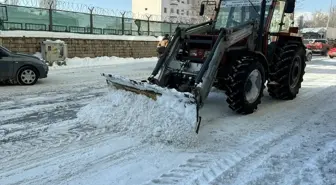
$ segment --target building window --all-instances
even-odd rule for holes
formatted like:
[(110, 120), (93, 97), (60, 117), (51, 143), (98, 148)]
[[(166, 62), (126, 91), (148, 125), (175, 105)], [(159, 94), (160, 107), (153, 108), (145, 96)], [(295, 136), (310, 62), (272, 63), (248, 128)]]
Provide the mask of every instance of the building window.
[(164, 13), (167, 13), (167, 8), (164, 8)]
[(187, 17), (189, 15), (189, 11), (187, 9), (186, 13)]
[(149, 8), (145, 8), (146, 12), (148, 9)]
[(179, 14), (179, 9), (177, 9), (176, 13)]
[(174, 13), (174, 9), (172, 7), (170, 11), (172, 13)]
[(187, 4), (190, 4), (190, 0), (187, 0)]

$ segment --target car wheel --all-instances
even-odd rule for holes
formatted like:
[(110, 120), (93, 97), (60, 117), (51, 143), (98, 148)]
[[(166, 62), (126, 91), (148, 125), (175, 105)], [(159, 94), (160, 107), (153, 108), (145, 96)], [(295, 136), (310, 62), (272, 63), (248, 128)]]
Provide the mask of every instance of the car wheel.
[(33, 85), (37, 82), (38, 78), (38, 75), (36, 71), (37, 70), (32, 67), (28, 66), (21, 68), (18, 73), (18, 81), (20, 85)]
[(312, 60), (312, 54), (310, 52), (307, 56), (307, 61), (311, 62), (310, 61)]

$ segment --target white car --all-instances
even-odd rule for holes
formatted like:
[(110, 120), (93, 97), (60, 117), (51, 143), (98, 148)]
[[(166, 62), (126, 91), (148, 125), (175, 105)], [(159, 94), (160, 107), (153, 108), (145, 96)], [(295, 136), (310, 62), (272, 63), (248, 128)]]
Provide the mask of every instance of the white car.
[(309, 63), (312, 59), (312, 51), (310, 49), (306, 49), (306, 54), (307, 60)]

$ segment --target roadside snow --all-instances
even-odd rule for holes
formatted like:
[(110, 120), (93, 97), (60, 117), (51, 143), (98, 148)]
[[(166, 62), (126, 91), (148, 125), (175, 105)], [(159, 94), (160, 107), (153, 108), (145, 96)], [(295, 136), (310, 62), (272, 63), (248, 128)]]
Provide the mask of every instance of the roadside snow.
[(158, 41), (162, 39), (162, 37), (150, 36), (136, 36), (116, 35), (106, 35), (88, 34), (68, 33), (62, 32), (58, 32), (38, 31), (18, 31), (14, 30), (16, 31), (1, 31), (0, 33), (0, 37), (23, 37), (44, 38), (53, 38), (62, 39), (66, 38), (73, 39), (83, 39), (104, 40), (123, 40), (142, 41)]
[[(112, 56), (113, 57), (105, 56), (101, 56), (103, 57), (89, 58), (91, 57), (79, 58), (80, 57), (68, 58), (66, 59), (66, 63), (67, 65), (58, 66), (57, 64), (52, 65), (54, 66), (49, 66), (50, 69), (69, 69), (85, 67), (100, 66), (108, 66), (117, 64), (138, 63), (147, 62), (145, 63), (151, 62), (155, 62), (159, 59), (157, 57), (139, 58), (133, 58), (129, 57), (127, 58), (123, 58)], [(33, 55), (42, 59), (42, 56), (40, 52), (38, 52)]]

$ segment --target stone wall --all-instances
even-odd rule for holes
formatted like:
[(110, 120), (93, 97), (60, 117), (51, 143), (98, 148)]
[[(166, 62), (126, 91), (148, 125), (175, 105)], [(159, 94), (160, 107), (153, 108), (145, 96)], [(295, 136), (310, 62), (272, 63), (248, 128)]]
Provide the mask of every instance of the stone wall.
[[(147, 57), (151, 57), (156, 56), (156, 49), (157, 41), (139, 41), (117, 40), (107, 40), (85, 39), (68, 39), (62, 38), (61, 40), (67, 44), (68, 48), (68, 58), (77, 57), (93, 57), (106, 56), (129, 57), (138, 58)], [(12, 51), (33, 54), (41, 51), (40, 44), (42, 41), (49, 40), (59, 40), (54, 38), (40, 38), (18, 37), (2, 37), (0, 40), (0, 44)]]

